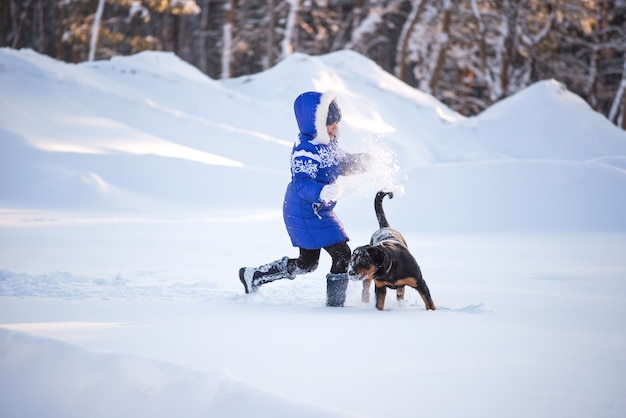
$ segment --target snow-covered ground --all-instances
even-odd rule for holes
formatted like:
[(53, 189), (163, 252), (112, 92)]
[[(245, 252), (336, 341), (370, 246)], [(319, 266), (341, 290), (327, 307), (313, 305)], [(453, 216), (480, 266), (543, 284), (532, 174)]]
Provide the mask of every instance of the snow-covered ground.
[[(347, 51), (316, 57), (296, 54), (264, 73), (225, 81), (211, 80), (170, 53), (149, 53), (78, 65), (62, 63), (28, 50), (0, 49), (0, 417), (340, 417), (462, 417), (624, 417), (626, 406), (626, 135), (556, 81), (542, 81), (472, 118), (465, 118), (434, 99), (399, 82), (363, 57)], [(360, 302), (360, 283), (351, 281), (346, 308), (325, 308), (325, 278), (330, 262), (324, 253), (317, 272), (262, 287), (257, 295), (245, 295), (236, 275), (240, 265), (258, 265), (286, 255), (295, 256), (281, 220), (282, 195), (289, 178), (289, 150), (298, 130), (292, 112), (292, 102), (301, 91), (335, 89), (343, 112), (341, 144), (350, 151), (368, 151), (377, 157), (372, 171), (342, 180), (347, 193), (336, 209), (356, 246), (367, 242), (376, 225), (372, 201), (377, 189), (394, 189), (396, 198), (384, 202), (389, 221), (404, 234), (423, 271), (438, 309), (426, 312), (416, 291), (407, 290), (408, 300), (399, 305), (390, 291), (384, 313)]]

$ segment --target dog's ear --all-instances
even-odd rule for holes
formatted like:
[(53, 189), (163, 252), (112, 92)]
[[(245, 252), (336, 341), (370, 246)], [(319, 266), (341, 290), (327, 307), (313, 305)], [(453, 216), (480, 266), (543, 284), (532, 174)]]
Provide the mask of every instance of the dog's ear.
[(368, 252), (370, 259), (372, 263), (373, 264), (378, 267), (382, 265), (384, 265), (383, 264), (385, 260), (385, 254), (380, 247), (376, 246), (373, 246), (368, 248)]
[(369, 254), (367, 252), (364, 247), (356, 247), (352, 253), (350, 260), (350, 264), (352, 265), (356, 265), (362, 263), (364, 258), (369, 258)]
[(361, 245), (360, 247), (356, 247), (353, 251), (350, 258), (355, 259), (360, 256), (363, 251), (363, 247)]

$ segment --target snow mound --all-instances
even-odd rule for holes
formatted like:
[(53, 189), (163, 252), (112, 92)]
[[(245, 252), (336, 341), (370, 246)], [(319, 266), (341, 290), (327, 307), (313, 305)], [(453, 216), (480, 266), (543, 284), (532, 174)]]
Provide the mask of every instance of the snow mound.
[(198, 69), (180, 58), (172, 52), (143, 51), (131, 56), (113, 57), (109, 60), (102, 61), (88, 62), (80, 64), (89, 68), (99, 69), (100, 68), (125, 74), (135, 75), (139, 77), (146, 74), (156, 78), (160, 78), (166, 82), (179, 82), (183, 80), (187, 80), (201, 83), (216, 84), (213, 80), (208, 77)]
[(536, 158), (556, 160), (570, 160), (583, 161), (607, 156), (626, 155), (626, 136), (625, 132), (609, 122), (604, 116), (594, 111), (583, 99), (567, 90), (563, 84), (553, 80), (546, 80), (535, 84), (524, 90), (495, 104), (475, 118), (481, 129), (477, 132), (477, 140), (485, 146), (514, 158)]
[(188, 418), (213, 416), (218, 417), (248, 417), (252, 416), (293, 417), (333, 417), (348, 416), (292, 400), (288, 400), (241, 382), (225, 371), (205, 372), (193, 371), (174, 365), (129, 354), (98, 354), (61, 342), (31, 336), (22, 333), (0, 329), (0, 392), (3, 400), (1, 409), (4, 416), (45, 416), (50, 418), (93, 417), (166, 417), (183, 416)]
[(625, 230), (626, 197), (623, 192), (626, 175), (626, 134), (555, 80), (543, 81), (503, 100), (476, 117), (465, 118), (432, 97), (396, 79), (370, 60), (350, 50), (319, 56), (294, 54), (264, 72), (229, 80), (213, 80), (171, 53), (150, 52), (78, 65), (59, 62), (29, 50), (18, 51), (2, 48), (0, 58), (0, 206), (13, 209), (160, 212), (182, 211), (241, 210), (251, 207), (280, 210), (285, 187), (289, 180), (289, 150), (298, 133), (291, 104), (300, 93), (309, 90), (335, 90), (343, 113), (340, 142), (348, 152), (368, 152), (375, 158), (371, 171), (345, 180), (346, 198), (336, 207), (346, 223), (369, 225), (371, 200), (378, 189), (395, 190), (401, 207), (396, 222), (418, 230), (443, 228), (447, 231), (596, 230)]

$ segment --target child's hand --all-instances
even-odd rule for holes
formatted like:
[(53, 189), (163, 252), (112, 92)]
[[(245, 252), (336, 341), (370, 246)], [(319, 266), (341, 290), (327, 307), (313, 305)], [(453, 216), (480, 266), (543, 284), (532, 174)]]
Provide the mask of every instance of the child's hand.
[(342, 196), (342, 191), (340, 187), (335, 183), (331, 184), (325, 185), (322, 189), (320, 193), (320, 200), (324, 202), (335, 202)]
[(373, 163), (373, 156), (369, 153), (361, 153), (360, 155), (359, 153), (360, 160), (360, 164), (359, 164), (362, 171), (366, 171), (370, 169), (372, 167)]

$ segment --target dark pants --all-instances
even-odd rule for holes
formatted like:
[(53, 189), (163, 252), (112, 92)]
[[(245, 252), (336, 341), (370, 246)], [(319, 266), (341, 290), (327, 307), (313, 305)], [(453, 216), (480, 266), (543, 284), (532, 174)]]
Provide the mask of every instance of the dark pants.
[[(311, 250), (300, 248), (300, 256), (296, 259), (289, 259), (288, 264), (288, 272), (294, 274), (302, 274), (312, 272), (317, 268), (319, 261), (321, 249)], [(330, 271), (333, 274), (346, 273), (351, 255), (351, 251), (346, 241), (323, 248), (332, 257), (332, 263)]]

